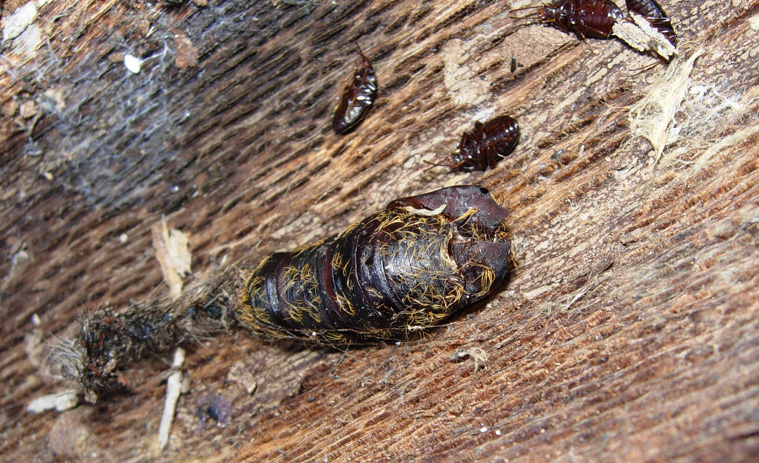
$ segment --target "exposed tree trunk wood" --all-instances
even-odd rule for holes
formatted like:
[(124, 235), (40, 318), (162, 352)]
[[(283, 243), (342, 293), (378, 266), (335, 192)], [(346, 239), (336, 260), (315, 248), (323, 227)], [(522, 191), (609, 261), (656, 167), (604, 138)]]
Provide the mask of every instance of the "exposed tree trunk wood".
[[(657, 161), (648, 142), (629, 133), (631, 107), (650, 93), (668, 66), (615, 40), (583, 42), (546, 26), (520, 26), (508, 13), (530, 2), (211, 1), (209, 7), (163, 8), (137, 1), (52, 2), (40, 7), (36, 21), (46, 39), (34, 58), (23, 58), (6, 42), (0, 79), (2, 216), (0, 402), (0, 454), (9, 461), (489, 461), (755, 461), (759, 456), (759, 126), (757, 122), (759, 1), (703, 2), (692, 0), (662, 2), (680, 37), (679, 50), (686, 58), (701, 49), (661, 159)], [(490, 302), (458, 316), (425, 341), (336, 352), (268, 343), (238, 331), (191, 347), (184, 366), (192, 384), (180, 400), (168, 450), (159, 452), (157, 434), (170, 360), (141, 362), (123, 375), (133, 393), (64, 412), (26, 413), (33, 398), (65, 390), (67, 384), (50, 376), (41, 341), (70, 336), (80, 313), (168, 295), (151, 242), (151, 226), (162, 219), (190, 235), (195, 287), (224, 271), (225, 263), (241, 259), (250, 264), (267, 253), (295, 247), (336, 232), (398, 197), (462, 183), (485, 185), (508, 210), (519, 270)], [(465, 129), (500, 113), (518, 118), (523, 138), (514, 153), (486, 173), (450, 173), (427, 163), (443, 163)], [(374, 62), (380, 87), (377, 104), (354, 133), (340, 137), (331, 132), (329, 114), (353, 67), (357, 43)], [(233, 414), (227, 428), (199, 422), (197, 401), (209, 393), (230, 399)], [(122, 63), (126, 53), (145, 59), (139, 74), (130, 74)], [(480, 347), (489, 356), (482, 366), (456, 353)], [(512, 56), (522, 67), (510, 71)]]

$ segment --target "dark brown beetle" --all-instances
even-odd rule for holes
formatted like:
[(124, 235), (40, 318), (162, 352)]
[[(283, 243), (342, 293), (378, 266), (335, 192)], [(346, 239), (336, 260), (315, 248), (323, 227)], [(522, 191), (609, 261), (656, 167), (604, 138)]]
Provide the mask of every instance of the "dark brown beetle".
[(332, 128), (338, 134), (343, 135), (351, 131), (361, 122), (373, 105), (378, 87), (374, 68), (368, 59), (357, 46), (359, 60), (355, 66), (353, 80), (349, 86), (343, 92), (333, 113)]
[(263, 260), (256, 269), (245, 273), (234, 316), (242, 325), (263, 336), (293, 338), (342, 345), (379, 339), (406, 339), (418, 337), (428, 328), (436, 325), (456, 311), (484, 299), (503, 282), (513, 268), (510, 243), (502, 222), (508, 214), (492, 198), (486, 189), (475, 186), (456, 186), (417, 196), (392, 201), (386, 208), (349, 227), (342, 233), (290, 252), (276, 253)]
[(582, 41), (587, 37), (601, 39), (608, 39), (611, 35), (614, 24), (623, 17), (622, 11), (613, 3), (609, 0), (558, 0), (537, 8), (537, 15), (540, 22), (551, 24), (566, 33), (575, 33)]
[(654, 0), (626, 0), (626, 5), (629, 12), (634, 12), (642, 16), (656, 29), (666, 37), (674, 47), (677, 43), (677, 37), (670, 19), (659, 4)]
[(498, 161), (512, 152), (518, 143), (520, 134), (519, 125), (515, 119), (509, 116), (499, 116), (484, 123), (476, 122), (473, 131), (464, 133), (456, 151), (452, 154), (450, 165), (452, 170), (484, 170), (495, 167)]

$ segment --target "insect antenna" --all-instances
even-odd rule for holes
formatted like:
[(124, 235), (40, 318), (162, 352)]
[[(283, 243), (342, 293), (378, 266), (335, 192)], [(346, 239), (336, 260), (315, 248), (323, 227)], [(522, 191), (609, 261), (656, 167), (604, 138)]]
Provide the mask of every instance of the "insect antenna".
[[(527, 26), (539, 23), (540, 10), (545, 7), (541, 5), (536, 5), (534, 6), (527, 6), (511, 10), (509, 13), (509, 17), (519, 21), (530, 20), (521, 24)], [(529, 14), (520, 14), (525, 11)]]
[(422, 160), (422, 161), (430, 166), (425, 170), (430, 170), (434, 167), (443, 167), (447, 168), (451, 167), (450, 164), (445, 164), (437, 163), (430, 161), (426, 160)]
[(660, 64), (660, 62), (658, 61), (643, 66), (638, 68), (634, 68), (630, 69), (631, 73), (634, 75), (638, 75), (643, 73), (647, 73)]
[(355, 44), (357, 53), (358, 53), (361, 59), (369, 61), (368, 60), (368, 58), (366, 57), (357, 41)]

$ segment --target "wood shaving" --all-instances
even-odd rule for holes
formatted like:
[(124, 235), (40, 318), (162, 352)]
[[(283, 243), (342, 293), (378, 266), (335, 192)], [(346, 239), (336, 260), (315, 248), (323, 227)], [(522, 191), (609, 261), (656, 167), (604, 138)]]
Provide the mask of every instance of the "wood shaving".
[(152, 227), (153, 245), (163, 273), (164, 279), (170, 288), (170, 294), (172, 298), (176, 300), (182, 293), (183, 283), (182, 278), (191, 272), (191, 254), (189, 250), (189, 239), (187, 234), (175, 229), (169, 229), (164, 218)]
[(75, 391), (66, 391), (66, 392), (47, 395), (39, 397), (31, 401), (27, 406), (26, 410), (30, 413), (37, 414), (54, 409), (60, 412), (71, 409), (77, 406), (79, 402), (79, 394)]
[(168, 443), (171, 427), (172, 426), (177, 403), (182, 390), (182, 373), (180, 369), (185, 359), (185, 353), (182, 348), (178, 348), (175, 352), (174, 359), (172, 366), (176, 371), (170, 375), (167, 381), (166, 398), (159, 428), (159, 435), (158, 440), (160, 449), (164, 449)]
[(680, 54), (677, 50), (662, 33), (652, 26), (643, 16), (631, 11), (630, 15), (634, 22), (624, 21), (617, 21), (612, 28), (612, 35), (618, 38), (634, 49), (643, 52), (653, 52), (667, 61)]

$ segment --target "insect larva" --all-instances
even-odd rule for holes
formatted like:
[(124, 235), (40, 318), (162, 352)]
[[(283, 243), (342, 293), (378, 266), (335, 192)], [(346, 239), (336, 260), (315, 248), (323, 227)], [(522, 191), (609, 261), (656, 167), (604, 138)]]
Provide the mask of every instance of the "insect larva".
[(574, 33), (582, 40), (587, 37), (601, 39), (608, 39), (612, 33), (612, 29), (616, 21), (622, 19), (623, 15), (621, 10), (609, 0), (557, 0), (538, 8), (537, 13), (539, 21), (551, 24), (566, 33)]
[(327, 239), (289, 252), (276, 253), (263, 260), (255, 270), (247, 272), (234, 313), (242, 325), (263, 336), (305, 339), (343, 345), (380, 339), (406, 339), (418, 336), (427, 328), (437, 324), (454, 312), (485, 298), (502, 283), (513, 268), (509, 240), (503, 225), (507, 212), (496, 204), (486, 189), (472, 186), (446, 188), (422, 195), (393, 201), (386, 208), (349, 227), (343, 232)]
[(374, 68), (369, 60), (358, 47), (359, 60), (354, 68), (354, 74), (352, 82), (343, 92), (333, 114), (332, 126), (335, 132), (342, 135), (351, 131), (361, 122), (373, 105), (378, 87)]
[(457, 149), (452, 155), (450, 165), (452, 170), (484, 170), (495, 167), (498, 161), (512, 152), (518, 143), (520, 134), (518, 121), (509, 116), (499, 116), (484, 123), (476, 122), (474, 130), (463, 134)]
[(100, 396), (124, 391), (125, 386), (119, 372), (126, 366), (144, 357), (175, 349), (176, 345), (224, 331), (234, 321), (263, 337), (289, 338), (343, 345), (374, 340), (415, 338), (456, 311), (486, 298), (503, 283), (513, 268), (510, 242), (503, 222), (508, 214), (492, 198), (486, 189), (474, 186), (458, 186), (393, 201), (384, 209), (351, 226), (340, 234), (289, 252), (276, 253), (262, 260), (255, 269), (244, 269), (234, 266), (177, 302), (166, 301), (144, 306), (132, 305), (118, 312), (106, 308), (85, 319), (76, 338), (57, 346), (53, 356), (60, 365), (63, 375), (78, 382), (92, 403)]
[(674, 47), (677, 43), (677, 37), (670, 19), (659, 4), (654, 0), (626, 0), (626, 5), (629, 12), (634, 12), (644, 17), (651, 25), (665, 36)]

